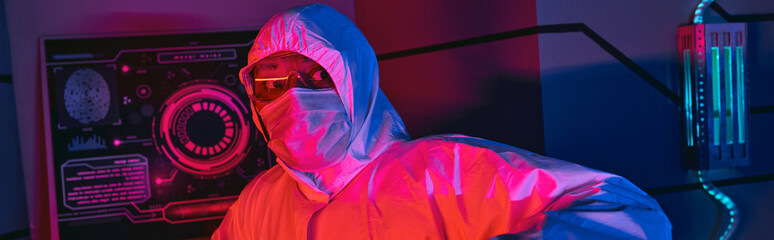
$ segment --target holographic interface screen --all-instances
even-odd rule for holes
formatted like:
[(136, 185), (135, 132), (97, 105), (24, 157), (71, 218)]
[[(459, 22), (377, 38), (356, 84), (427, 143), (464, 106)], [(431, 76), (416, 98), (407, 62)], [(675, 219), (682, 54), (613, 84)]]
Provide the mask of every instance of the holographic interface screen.
[(48, 105), (51, 127), (50, 140), (53, 162), (48, 163), (53, 171), (53, 184), (56, 202), (56, 215), (61, 239), (88, 239), (108, 236), (112, 239), (164, 238), (171, 239), (207, 236), (217, 227), (223, 216), (246, 184), (259, 173), (271, 167), (270, 153), (251, 120), (251, 108), (237, 76), (239, 69), (247, 63), (246, 55), (257, 31), (75, 39), (44, 39)]

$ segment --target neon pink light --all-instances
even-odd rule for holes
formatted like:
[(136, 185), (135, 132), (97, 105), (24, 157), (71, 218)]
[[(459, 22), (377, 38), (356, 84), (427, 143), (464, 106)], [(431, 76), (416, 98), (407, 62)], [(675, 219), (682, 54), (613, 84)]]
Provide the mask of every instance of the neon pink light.
[(228, 129), (232, 129), (232, 131), (234, 130), (230, 127), (233, 127), (233, 122), (229, 121), (230, 122), (226, 122), (225, 125)]
[[(102, 207), (120, 205), (128, 202), (142, 199), (148, 197), (149, 190), (147, 179), (147, 162), (132, 158), (128, 159), (124, 158), (126, 156), (119, 156), (120, 160), (115, 157), (94, 159), (81, 159), (71, 160), (61, 166), (63, 173), (71, 162), (80, 163), (85, 162), (88, 169), (76, 170), (71, 170), (63, 182), (66, 196), (64, 205), (74, 210), (98, 206)], [(90, 164), (92, 164), (99, 161), (110, 162), (114, 164), (97, 169), (92, 168)], [(82, 168), (84, 167), (77, 164), (73, 167)]]
[(199, 104), (195, 104), (191, 105), (191, 106), (195, 113), (196, 112), (201, 111), (201, 105)]
[(129, 72), (130, 69), (128, 65), (123, 65), (121, 69), (123, 73)]
[(226, 213), (233, 202), (219, 201), (217, 202), (212, 202), (196, 204), (189, 204), (183, 205), (171, 206), (163, 212), (166, 217), (171, 220), (189, 219), (193, 217), (198, 217), (217, 216), (222, 215)]
[(231, 120), (231, 116), (227, 116), (223, 118), (224, 123), (225, 122), (229, 122)]
[(121, 142), (119, 139), (115, 139), (113, 142), (113, 143), (114, 146), (118, 146), (122, 143)]
[(156, 184), (162, 184), (167, 182), (171, 182), (175, 177), (176, 176), (178, 171), (176, 170), (175, 170), (171, 177), (165, 179), (160, 177), (157, 177), (155, 180)]
[(188, 141), (185, 145), (186, 149), (190, 150), (188, 151), (193, 151), (193, 150), (195, 146), (195, 144), (194, 143), (189, 141), (189, 143)]
[[(234, 129), (232, 128), (226, 128), (225, 133), (226, 136), (229, 137), (233, 137), (234, 133)], [(227, 125), (228, 126), (229, 126), (228, 122)]]
[[(169, 212), (179, 206), (194, 205), (210, 203), (216, 203), (220, 201), (228, 202), (227, 207), (232, 205), (237, 198), (236, 196), (230, 196), (226, 197), (212, 198), (192, 200), (173, 202), (166, 205), (162, 208), (156, 209), (142, 209), (133, 202), (131, 204), (139, 213), (157, 213), (163, 218), (157, 218), (138, 220), (134, 219), (134, 215), (125, 212), (118, 214), (126, 216), (132, 223), (140, 223), (158, 221), (165, 221), (171, 224), (175, 224), (199, 221), (222, 218), (223, 213), (216, 214), (219, 216), (212, 217), (190, 218), (185, 218), (184, 220), (170, 219), (165, 213)], [(170, 216), (174, 216), (176, 214), (169, 214)], [(84, 217), (83, 219), (88, 219), (88, 217)]]
[[(248, 121), (241, 121), (244, 117), (243, 113), (248, 110), (234, 93), (218, 85), (203, 83), (183, 86), (171, 95), (166, 101), (158, 121), (158, 127), (154, 128), (153, 138), (158, 150), (168, 157), (171, 163), (179, 169), (193, 175), (202, 176), (212, 176), (222, 174), (236, 166), (244, 156), (244, 152), (249, 144), (249, 138), (240, 136), (249, 136), (251, 129)], [(221, 120), (227, 116), (232, 115), (229, 125), (231, 136), (225, 136), (225, 128), (223, 138), (216, 144), (221, 150), (216, 150), (215, 145), (205, 146), (198, 146), (195, 142), (191, 143), (185, 138), (172, 138), (167, 136), (178, 135), (176, 131), (186, 131), (185, 127), (177, 126), (185, 123), (192, 114), (199, 111), (211, 111), (219, 116)]]

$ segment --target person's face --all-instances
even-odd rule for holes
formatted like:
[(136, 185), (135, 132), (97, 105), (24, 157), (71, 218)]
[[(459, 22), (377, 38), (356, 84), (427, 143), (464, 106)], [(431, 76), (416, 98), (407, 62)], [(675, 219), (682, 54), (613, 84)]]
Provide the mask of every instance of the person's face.
[(333, 88), (334, 86), (332, 79), (325, 69), (318, 63), (302, 55), (295, 53), (289, 53), (285, 52), (271, 55), (257, 62), (253, 69), (252, 90), (252, 98), (257, 112), (260, 111), (263, 107), (282, 95), (291, 88), (296, 87), (315, 89)]

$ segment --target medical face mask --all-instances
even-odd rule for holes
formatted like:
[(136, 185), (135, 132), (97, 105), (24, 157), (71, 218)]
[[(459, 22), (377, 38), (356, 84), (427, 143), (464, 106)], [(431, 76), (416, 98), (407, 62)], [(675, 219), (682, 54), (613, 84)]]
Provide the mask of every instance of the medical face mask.
[(270, 140), (268, 144), (271, 149), (287, 166), (297, 170), (310, 172), (330, 167), (342, 161), (346, 154), (350, 138), (350, 131), (351, 125), (345, 112), (342, 102), (334, 89), (318, 89), (292, 88), (260, 110), (260, 116)]

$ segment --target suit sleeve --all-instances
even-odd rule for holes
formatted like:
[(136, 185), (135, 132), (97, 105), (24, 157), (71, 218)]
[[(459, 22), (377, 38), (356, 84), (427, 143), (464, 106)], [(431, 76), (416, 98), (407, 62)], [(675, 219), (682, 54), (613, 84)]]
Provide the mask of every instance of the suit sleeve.
[(490, 238), (503, 233), (512, 234), (499, 239), (671, 239), (671, 223), (655, 200), (629, 181), (619, 176), (536, 154), (510, 146), (486, 140), (461, 136), (447, 136), (444, 140), (453, 144), (441, 148), (450, 148), (457, 168), (462, 176), (459, 193), (464, 193), (457, 203), (461, 212), (475, 210), (476, 214), (465, 214), (460, 218), (470, 227), (471, 235), (480, 238)]
[[(522, 192), (526, 189), (533, 189), (533, 193), (546, 195), (544, 196), (534, 196), (542, 200), (534, 202), (545, 203), (535, 215), (542, 219), (542, 223), (522, 232), (518, 237), (526, 239), (671, 239), (671, 223), (655, 200), (629, 181), (619, 176), (595, 170), (571, 163), (542, 156), (524, 151), (515, 152), (499, 152), (498, 156), (502, 157), (512, 168), (512, 172), (501, 169), (500, 173), (517, 179), (514, 175), (527, 176), (519, 181), (509, 181), (508, 190), (514, 197), (513, 191)], [(532, 175), (535, 181), (529, 180)]]

